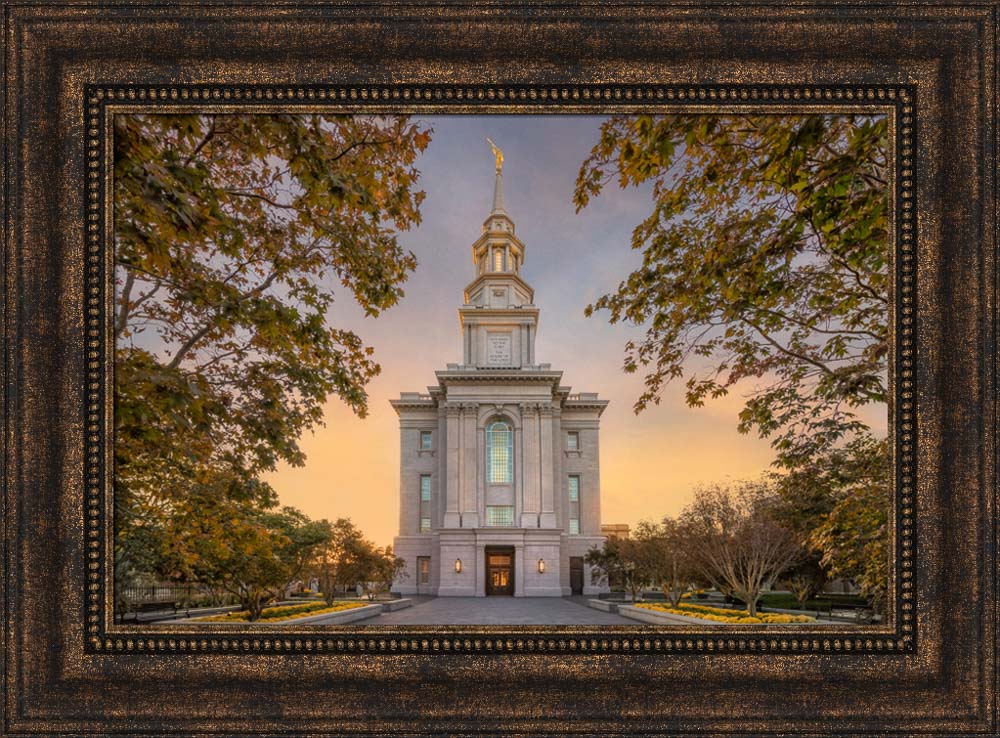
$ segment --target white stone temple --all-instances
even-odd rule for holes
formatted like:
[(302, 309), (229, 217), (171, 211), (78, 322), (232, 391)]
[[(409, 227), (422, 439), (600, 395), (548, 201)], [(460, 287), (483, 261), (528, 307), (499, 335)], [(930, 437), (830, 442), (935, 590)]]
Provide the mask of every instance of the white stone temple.
[(404, 393), (392, 403), (400, 422), (400, 528), (393, 551), (406, 560), (406, 575), (394, 584), (394, 592), (446, 596), (556, 596), (597, 593), (603, 587), (593, 584), (583, 557), (590, 548), (603, 546), (600, 523), (599, 418), (608, 403), (595, 393), (574, 393), (561, 383), (562, 373), (536, 360), (535, 341), (539, 320), (533, 289), (521, 276), (527, 249), (515, 234), (515, 225), (504, 206), (502, 183), (503, 154), (491, 143), (497, 163), (492, 209), (471, 249), (476, 276), (464, 289), (464, 304), (459, 308), (463, 361), (436, 373), (437, 382), (425, 393)]

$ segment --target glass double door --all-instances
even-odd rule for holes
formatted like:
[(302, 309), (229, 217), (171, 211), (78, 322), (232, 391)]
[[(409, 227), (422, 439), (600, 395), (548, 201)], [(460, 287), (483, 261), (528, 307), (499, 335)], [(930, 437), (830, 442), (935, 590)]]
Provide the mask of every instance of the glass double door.
[(514, 592), (514, 547), (497, 548), (489, 547), (485, 549), (486, 569), (486, 584), (485, 589), (486, 595), (500, 595), (512, 596)]

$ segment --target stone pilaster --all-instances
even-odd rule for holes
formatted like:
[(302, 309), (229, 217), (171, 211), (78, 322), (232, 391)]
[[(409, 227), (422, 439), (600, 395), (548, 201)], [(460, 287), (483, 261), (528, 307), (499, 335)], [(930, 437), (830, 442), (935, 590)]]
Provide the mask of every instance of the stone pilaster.
[(526, 576), (524, 549), (523, 544), (516, 544), (514, 548), (514, 561), (513, 568), (515, 573), (514, 582), (514, 597), (524, 597), (524, 584)]
[(551, 404), (543, 404), (540, 408), (540, 434), (539, 443), (540, 447), (541, 483), (541, 498), (540, 521), (539, 528), (556, 528), (556, 519), (554, 501), (554, 484), (553, 461), (554, 435), (553, 424), (555, 420), (555, 414)]
[(486, 577), (485, 546), (479, 544), (476, 551), (476, 582), (475, 597), (485, 597), (486, 594), (485, 589)]
[(477, 417), (475, 432), (477, 454), (476, 459), (476, 477), (475, 482), (476, 510), (479, 522), (485, 521), (486, 492), (485, 467), (485, 428), (479, 425)]
[(538, 528), (538, 516), (541, 510), (540, 493), (540, 480), (541, 476), (539, 438), (539, 418), (538, 405), (534, 403), (521, 403), (522, 423), (523, 493), (521, 509), (521, 527), (530, 528)]
[(459, 405), (454, 403), (444, 403), (447, 448), (445, 473), (446, 505), (443, 523), (443, 528), (460, 528), (460, 465), (461, 433), (460, 421), (461, 417), (461, 409)]
[(477, 458), (479, 451), (477, 440), (478, 403), (463, 403), (461, 407), (461, 456), (462, 460), (460, 477), (461, 481), (461, 523), (463, 528), (475, 528), (479, 526), (477, 471)]

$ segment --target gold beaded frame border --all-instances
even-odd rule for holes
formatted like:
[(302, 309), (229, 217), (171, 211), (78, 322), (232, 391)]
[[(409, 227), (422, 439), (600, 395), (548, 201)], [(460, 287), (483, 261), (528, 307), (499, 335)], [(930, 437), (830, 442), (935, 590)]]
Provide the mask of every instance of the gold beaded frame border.
[[(913, 577), (916, 552), (916, 389), (914, 382), (916, 331), (916, 208), (914, 200), (915, 104), (913, 87), (902, 85), (721, 85), (494, 85), (281, 85), (113, 85), (91, 85), (85, 89), (86, 177), (84, 308), (86, 367), (85, 410), (84, 549), (86, 553), (86, 650), (91, 653), (438, 654), (622, 655), (731, 653), (830, 654), (915, 654), (917, 636)], [(890, 303), (890, 429), (895, 481), (892, 497), (893, 547), (888, 625), (791, 629), (780, 626), (592, 626), (226, 626), (221, 630), (196, 629), (183, 625), (122, 625), (113, 623), (113, 346), (109, 321), (113, 304), (113, 114), (131, 112), (269, 112), (317, 108), (330, 113), (399, 112), (418, 114), (535, 114), (554, 113), (599, 114), (655, 112), (676, 108), (711, 111), (804, 112), (836, 109), (887, 114), (890, 120), (892, 242), (889, 247), (893, 297)]]

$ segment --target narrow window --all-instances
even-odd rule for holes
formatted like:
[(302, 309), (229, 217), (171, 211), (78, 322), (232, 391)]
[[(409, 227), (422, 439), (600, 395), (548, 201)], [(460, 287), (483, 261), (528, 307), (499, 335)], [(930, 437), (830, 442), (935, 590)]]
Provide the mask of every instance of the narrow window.
[(503, 421), (495, 421), (488, 426), (486, 434), (487, 456), (487, 480), (489, 484), (501, 484), (508, 485), (513, 483), (513, 435), (511, 427)]
[(571, 474), (568, 478), (569, 523), (569, 535), (580, 535), (580, 504), (579, 500), (580, 492), (580, 476)]
[(420, 475), (420, 520), (419, 527), (420, 533), (429, 533), (431, 529), (430, 504), (431, 498), (431, 475)]
[(496, 506), (486, 506), (486, 525), (489, 527), (512, 527), (514, 523), (514, 510), (513, 506), (505, 505), (500, 505)]
[(430, 580), (430, 557), (417, 557), (418, 573), (418, 582), (421, 584), (429, 584)]
[(579, 449), (579, 432), (572, 431), (567, 433), (566, 443), (567, 449), (571, 451), (575, 451)]
[(433, 445), (433, 436), (431, 431), (420, 431), (420, 450), (428, 450), (432, 449)]
[(504, 254), (502, 249), (494, 249), (494, 265), (493, 272), (500, 272), (504, 271)]

